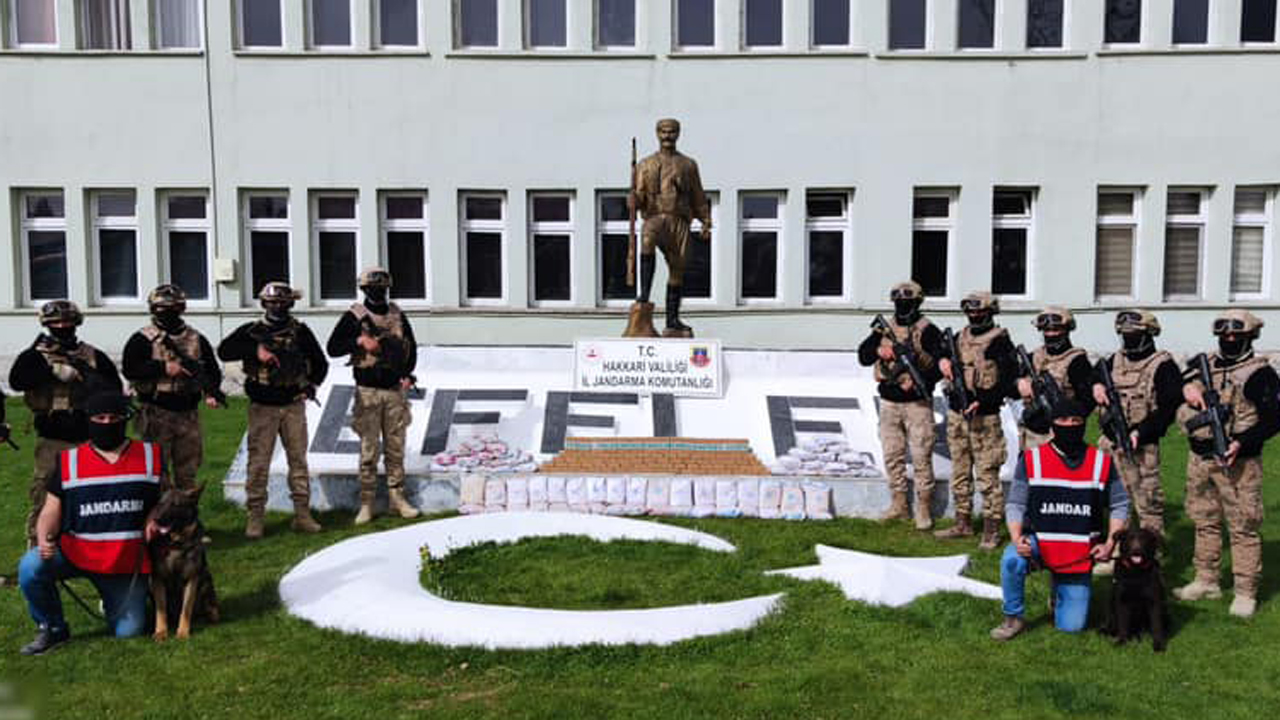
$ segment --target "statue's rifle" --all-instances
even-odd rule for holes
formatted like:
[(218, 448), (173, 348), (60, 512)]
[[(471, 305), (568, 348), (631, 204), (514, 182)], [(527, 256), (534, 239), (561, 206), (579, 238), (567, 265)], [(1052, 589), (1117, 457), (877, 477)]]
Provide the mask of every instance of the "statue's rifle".
[(631, 143), (631, 163), (630, 186), (628, 198), (628, 249), (626, 279), (628, 287), (636, 286), (637, 241), (636, 232), (637, 200), (636, 196), (637, 184), (637, 153), (636, 140), (633, 136)]

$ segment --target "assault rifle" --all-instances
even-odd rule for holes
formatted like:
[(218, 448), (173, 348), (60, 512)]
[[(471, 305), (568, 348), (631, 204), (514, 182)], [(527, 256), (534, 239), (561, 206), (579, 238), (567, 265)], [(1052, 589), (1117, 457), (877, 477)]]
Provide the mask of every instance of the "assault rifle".
[(108, 381), (106, 375), (85, 361), (75, 358), (72, 354), (76, 348), (65, 343), (51, 334), (41, 334), (37, 338), (33, 346), (37, 348), (43, 346), (59, 350), (66, 363), (76, 370), (80, 377), (80, 381), (72, 391), (72, 405), (76, 408), (81, 408), (86, 400), (99, 392), (118, 391), (120, 387)]
[(1053, 408), (1061, 403), (1065, 397), (1062, 389), (1052, 375), (1047, 371), (1036, 371), (1034, 364), (1023, 345), (1017, 345), (1016, 353), (1020, 376), (1028, 377), (1032, 385), (1032, 399), (1024, 411), (1024, 418), (1051, 420)]
[(958, 406), (958, 412), (964, 414), (972, 403), (974, 396), (972, 391), (966, 384), (955, 332), (950, 327), (943, 331), (944, 348), (952, 364), (952, 378), (945, 392), (953, 408)]
[(218, 379), (208, 372), (203, 363), (185, 354), (169, 334), (165, 333), (161, 335), (161, 343), (171, 354), (189, 376), (194, 379), (202, 391), (209, 397), (213, 398), (218, 405), (225, 407), (227, 403), (227, 397), (221, 389)]
[(1138, 463), (1132, 446), (1131, 429), (1124, 413), (1120, 396), (1115, 386), (1108, 364), (1104, 358), (1098, 365), (1099, 372), (1108, 402), (1106, 407), (1101, 409), (1099, 419), (1102, 427), (1121, 450), (1127, 460), (1132, 463)]
[(636, 196), (637, 182), (636, 172), (637, 168), (637, 153), (636, 138), (631, 138), (630, 188), (628, 198), (628, 251), (626, 273), (627, 287), (636, 286), (637, 241), (636, 232), (637, 200)]
[[(360, 333), (366, 335), (378, 342), (381, 347), (378, 357), (380, 365), (391, 365), (404, 362), (406, 354), (403, 340), (381, 327), (368, 315), (364, 315), (360, 321)], [(348, 365), (354, 363), (354, 356), (349, 360)]]
[(1232, 406), (1222, 404), (1219, 391), (1214, 388), (1207, 356), (1202, 353), (1189, 360), (1188, 366), (1197, 376), (1203, 387), (1204, 410), (1191, 417), (1185, 424), (1186, 431), (1190, 433), (1202, 427), (1209, 426), (1212, 432), (1213, 453), (1220, 463), (1225, 463), (1228, 454), (1229, 440), (1225, 427), (1232, 417)]
[(319, 405), (315, 386), (310, 383), (305, 359), (300, 351), (285, 341), (285, 336), (291, 334), (291, 325), (286, 323), (277, 328), (270, 328), (264, 323), (255, 323), (248, 331), (249, 337), (277, 357), (272, 374), (293, 378), (302, 378), (304, 383), (303, 393), (307, 399)]
[(895, 378), (903, 372), (908, 373), (920, 398), (926, 398), (927, 386), (919, 369), (915, 353), (908, 345), (899, 341), (888, 322), (883, 315), (876, 315), (871, 324), (871, 328), (891, 343), (896, 360), (891, 376)]

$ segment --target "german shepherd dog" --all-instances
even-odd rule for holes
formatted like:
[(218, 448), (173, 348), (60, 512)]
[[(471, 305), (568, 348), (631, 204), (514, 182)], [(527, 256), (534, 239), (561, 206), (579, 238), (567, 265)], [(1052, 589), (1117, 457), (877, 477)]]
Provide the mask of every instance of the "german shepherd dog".
[(220, 613), (212, 576), (207, 561), (204, 529), (198, 518), (198, 501), (204, 489), (203, 485), (192, 490), (170, 488), (164, 492), (152, 516), (159, 530), (148, 546), (152, 569), (150, 584), (155, 610), (154, 641), (161, 642), (168, 638), (170, 615), (178, 615), (177, 639), (188, 639), (193, 617), (196, 613), (213, 624), (219, 621)]
[(1128, 529), (1116, 534), (1117, 558), (1115, 565), (1109, 622), (1103, 632), (1113, 637), (1117, 645), (1136, 638), (1144, 631), (1150, 631), (1154, 651), (1161, 652), (1166, 648), (1170, 624), (1166, 592), (1157, 556), (1161, 538), (1148, 529)]

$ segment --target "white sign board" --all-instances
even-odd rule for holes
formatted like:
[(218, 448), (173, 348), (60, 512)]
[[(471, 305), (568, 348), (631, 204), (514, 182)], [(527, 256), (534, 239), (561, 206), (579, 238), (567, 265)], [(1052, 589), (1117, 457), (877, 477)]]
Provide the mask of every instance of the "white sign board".
[(636, 338), (577, 340), (574, 350), (574, 390), (584, 391), (633, 392), (643, 395), (666, 393), (678, 397), (722, 397), (724, 392), (722, 377), (721, 347), (718, 340), (659, 339)]

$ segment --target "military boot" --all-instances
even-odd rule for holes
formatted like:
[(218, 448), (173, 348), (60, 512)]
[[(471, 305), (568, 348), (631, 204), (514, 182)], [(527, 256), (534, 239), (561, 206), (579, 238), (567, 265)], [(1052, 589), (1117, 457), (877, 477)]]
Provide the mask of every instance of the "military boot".
[(934, 532), (934, 537), (942, 539), (951, 539), (972, 537), (974, 533), (971, 522), (971, 516), (967, 513), (957, 512), (954, 525), (944, 530), (938, 530)]
[(1253, 616), (1256, 610), (1256, 599), (1252, 596), (1237, 593), (1230, 606), (1229, 613), (1233, 616), (1241, 618), (1248, 618)]
[(1000, 522), (997, 518), (986, 517), (983, 522), (983, 532), (979, 547), (981, 550), (993, 550), (997, 548), (1000, 542), (1001, 537), (1000, 528)]
[(1027, 625), (1021, 617), (1010, 616), (1006, 616), (1001, 624), (990, 631), (990, 637), (994, 640), (1001, 642), (1007, 641), (1022, 633)]
[(930, 503), (931, 497), (921, 494), (917, 494), (914, 509), (914, 522), (916, 530), (921, 531), (927, 531), (932, 529), (934, 523)]
[(252, 540), (256, 540), (261, 539), (264, 535), (264, 524), (263, 509), (259, 508), (249, 508), (245, 529), (245, 537)]
[(410, 503), (406, 498), (402, 488), (389, 488), (389, 505), (391, 510), (399, 514), (401, 518), (408, 519), (418, 518), (422, 513)]
[(890, 508), (887, 512), (880, 520), (884, 521), (905, 520), (910, 518), (910, 511), (909, 507), (908, 496), (905, 491), (894, 491), (893, 494)]
[(321, 531), (322, 527), (312, 516), (308, 505), (295, 504), (295, 511), (291, 526), (294, 531), (302, 533), (317, 533)]
[(356, 525), (361, 525), (366, 524), (373, 519), (373, 511), (372, 502), (368, 502), (362, 501), (358, 512), (354, 519), (353, 524)]
[(1221, 599), (1222, 591), (1217, 583), (1197, 578), (1191, 583), (1173, 590), (1173, 595), (1180, 600), (1187, 601), (1194, 601), (1204, 599)]

